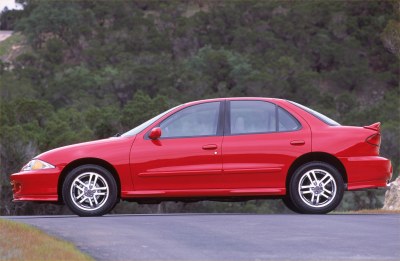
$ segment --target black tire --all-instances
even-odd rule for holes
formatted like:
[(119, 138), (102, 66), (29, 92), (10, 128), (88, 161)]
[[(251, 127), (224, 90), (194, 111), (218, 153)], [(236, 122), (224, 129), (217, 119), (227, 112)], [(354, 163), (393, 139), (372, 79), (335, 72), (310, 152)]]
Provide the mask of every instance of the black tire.
[(289, 197), (295, 209), (298, 209), (299, 213), (310, 214), (325, 214), (335, 209), (341, 202), (344, 192), (344, 182), (342, 177), (338, 170), (331, 165), (324, 162), (314, 161), (300, 166), (294, 173), (289, 184)]
[(287, 208), (293, 212), (297, 213), (301, 213), (297, 208), (292, 202), (290, 198), (291, 197), (285, 196), (285, 197), (281, 199), (286, 207)]
[(63, 200), (72, 212), (80, 216), (101, 216), (110, 212), (115, 206), (118, 201), (118, 186), (112, 174), (106, 169), (100, 166), (91, 164), (87, 164), (78, 167), (72, 170), (67, 176), (62, 187), (62, 192)]

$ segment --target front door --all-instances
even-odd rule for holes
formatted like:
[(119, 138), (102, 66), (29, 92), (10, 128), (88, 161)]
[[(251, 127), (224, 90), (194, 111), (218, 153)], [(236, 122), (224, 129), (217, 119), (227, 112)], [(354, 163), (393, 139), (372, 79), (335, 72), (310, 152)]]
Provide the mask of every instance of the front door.
[(222, 133), (222, 122), (221, 118), (223, 102), (208, 102), (206, 103), (198, 104), (183, 108), (156, 125), (160, 127), (162, 133), (160, 138), (156, 140), (149, 139), (146, 134), (138, 135), (134, 142), (130, 157), (131, 168), (135, 190), (174, 190), (219, 188), (222, 181), (221, 177), (222, 167), (221, 147), (223, 138)]

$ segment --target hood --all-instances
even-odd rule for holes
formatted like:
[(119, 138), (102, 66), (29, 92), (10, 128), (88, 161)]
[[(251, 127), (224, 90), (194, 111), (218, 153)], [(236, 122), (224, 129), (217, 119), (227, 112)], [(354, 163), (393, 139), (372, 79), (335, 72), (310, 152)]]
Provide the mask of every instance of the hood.
[(53, 149), (45, 152), (34, 157), (45, 161), (52, 164), (60, 164), (67, 163), (76, 159), (83, 158), (103, 158), (107, 157), (111, 154), (116, 154), (125, 153), (128, 155), (131, 146), (136, 136), (131, 136), (129, 137), (113, 137), (105, 139), (98, 140), (86, 142), (65, 146)]

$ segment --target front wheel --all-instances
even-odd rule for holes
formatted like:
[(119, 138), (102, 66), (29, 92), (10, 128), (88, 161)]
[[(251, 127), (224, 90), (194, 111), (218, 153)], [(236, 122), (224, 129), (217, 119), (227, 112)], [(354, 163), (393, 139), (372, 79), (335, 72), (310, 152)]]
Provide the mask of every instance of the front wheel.
[(290, 200), (299, 212), (307, 214), (325, 214), (335, 209), (340, 203), (344, 193), (344, 183), (341, 175), (336, 168), (329, 164), (315, 161), (315, 162), (306, 163), (297, 169), (290, 180), (289, 189)]
[(297, 207), (293, 204), (290, 198), (291, 197), (285, 196), (282, 200), (284, 204), (286, 207), (287, 208), (293, 212), (297, 213), (301, 213)]
[(64, 201), (71, 210), (71, 211), (80, 216), (100, 216), (110, 212), (117, 202), (118, 196), (117, 190), (118, 188), (115, 179), (109, 171), (102, 167), (96, 165), (88, 164), (76, 168), (71, 171), (66, 178), (63, 184), (62, 193)]

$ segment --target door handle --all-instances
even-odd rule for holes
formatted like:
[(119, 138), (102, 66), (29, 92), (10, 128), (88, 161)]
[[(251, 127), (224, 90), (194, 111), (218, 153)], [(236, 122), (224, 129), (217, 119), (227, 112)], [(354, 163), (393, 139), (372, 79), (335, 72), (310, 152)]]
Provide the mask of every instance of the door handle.
[(215, 144), (209, 144), (205, 145), (201, 148), (204, 150), (213, 150), (217, 149), (217, 145)]
[(305, 143), (305, 141), (303, 140), (294, 140), (290, 142), (290, 144), (295, 146), (304, 145)]

